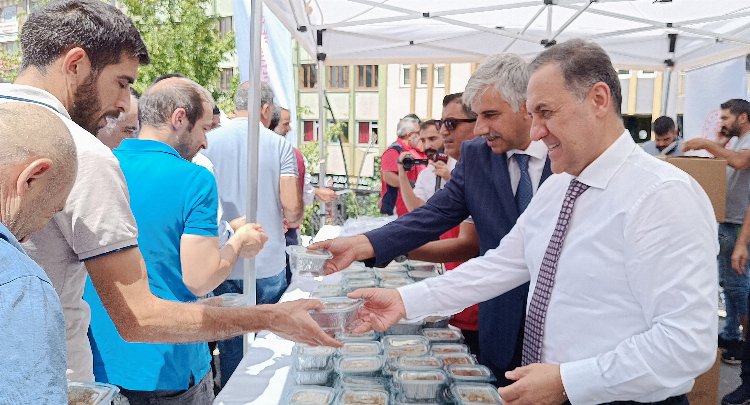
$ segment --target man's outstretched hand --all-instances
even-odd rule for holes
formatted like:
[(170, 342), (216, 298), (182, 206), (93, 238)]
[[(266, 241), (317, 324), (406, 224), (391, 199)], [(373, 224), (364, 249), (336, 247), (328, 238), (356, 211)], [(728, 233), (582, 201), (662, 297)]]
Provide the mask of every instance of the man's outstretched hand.
[(406, 314), (404, 304), (399, 292), (394, 289), (372, 288), (365, 289), (357, 289), (346, 296), (353, 299), (363, 299), (364, 303), (358, 312), (355, 322), (356, 326), (352, 332), (363, 333), (372, 330), (383, 332), (399, 322)]
[(316, 243), (309, 246), (309, 249), (317, 250), (318, 249), (326, 249), (334, 256), (326, 262), (325, 273), (330, 274), (340, 271), (348, 267), (355, 261), (360, 260), (365, 260), (374, 257), (374, 250), (368, 238), (363, 235), (356, 235), (356, 236), (337, 238)]

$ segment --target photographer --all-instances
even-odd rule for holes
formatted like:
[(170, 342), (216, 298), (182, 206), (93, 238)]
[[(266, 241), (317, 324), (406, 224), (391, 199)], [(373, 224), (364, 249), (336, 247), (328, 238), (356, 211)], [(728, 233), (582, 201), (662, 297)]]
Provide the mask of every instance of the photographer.
[[(441, 153), (443, 149), (443, 140), (438, 131), (435, 120), (427, 120), (420, 125), (419, 140), (428, 159), (415, 158), (411, 152), (402, 152), (398, 159), (398, 170), (399, 182), (402, 198), (409, 212), (421, 206), (446, 182), (450, 179), (450, 172), (455, 166), (456, 161)], [(417, 177), (416, 182), (412, 183), (408, 177), (408, 173), (416, 166), (426, 166)], [(436, 165), (440, 165), (441, 171), (439, 175), (436, 170)]]

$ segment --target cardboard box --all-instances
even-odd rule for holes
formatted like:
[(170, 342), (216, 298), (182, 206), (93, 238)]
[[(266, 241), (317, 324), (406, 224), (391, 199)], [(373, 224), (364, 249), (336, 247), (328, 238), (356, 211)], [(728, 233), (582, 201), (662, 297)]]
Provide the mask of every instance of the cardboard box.
[(694, 386), (692, 390), (688, 395), (688, 400), (691, 405), (716, 405), (718, 403), (718, 391), (720, 375), (720, 355), (717, 350), (717, 357), (712, 367), (708, 371), (696, 378)]
[(726, 181), (726, 160), (700, 157), (659, 157), (670, 163), (686, 172), (690, 175), (702, 186), (709, 198), (713, 206), (717, 222), (720, 223), (724, 221), (725, 217), (726, 193), (727, 182)]

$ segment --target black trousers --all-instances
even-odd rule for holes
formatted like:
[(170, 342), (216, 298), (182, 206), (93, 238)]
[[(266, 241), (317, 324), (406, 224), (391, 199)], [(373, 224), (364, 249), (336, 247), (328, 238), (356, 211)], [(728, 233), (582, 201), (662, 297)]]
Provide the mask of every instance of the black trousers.
[[(648, 403), (644, 403), (633, 401), (616, 401), (608, 403), (602, 404), (600, 405), (664, 405), (690, 405), (686, 395), (680, 395), (678, 396), (671, 397), (661, 401)], [(565, 405), (570, 405), (570, 402), (566, 401)]]

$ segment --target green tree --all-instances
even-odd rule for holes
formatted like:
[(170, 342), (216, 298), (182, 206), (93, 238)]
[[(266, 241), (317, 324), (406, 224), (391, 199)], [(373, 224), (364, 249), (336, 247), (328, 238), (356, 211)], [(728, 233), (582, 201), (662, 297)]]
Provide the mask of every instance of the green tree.
[(194, 80), (209, 90), (216, 100), (232, 99), (232, 94), (223, 94), (217, 87), (220, 73), (219, 64), (228, 52), (234, 49), (234, 39), (232, 35), (220, 36), (217, 25), (218, 18), (211, 13), (211, 0), (123, 0), (126, 12), (132, 19), (142, 36), (151, 57), (151, 63), (139, 70), (138, 80), (134, 86), (137, 90), (142, 91), (157, 77), (163, 74), (179, 72)]
[(0, 48), (0, 78), (10, 82), (14, 81), (18, 74), (18, 70), (20, 66), (21, 62), (21, 55), (20, 51), (6, 51)]

